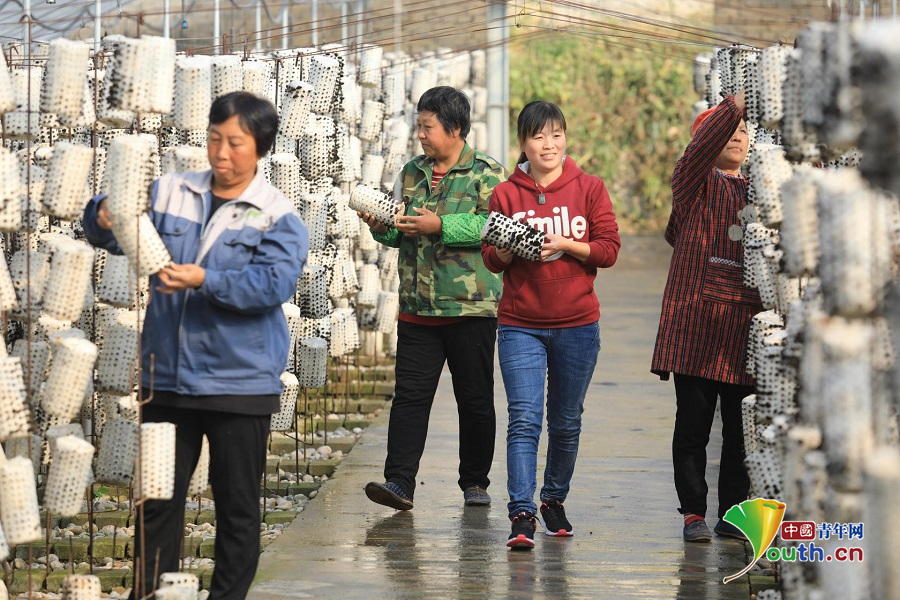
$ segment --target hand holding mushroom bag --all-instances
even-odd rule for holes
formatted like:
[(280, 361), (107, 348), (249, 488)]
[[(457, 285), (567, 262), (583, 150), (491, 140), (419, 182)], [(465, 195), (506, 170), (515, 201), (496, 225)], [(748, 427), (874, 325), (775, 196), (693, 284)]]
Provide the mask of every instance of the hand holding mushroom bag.
[[(217, 505), (216, 567), (211, 585), (211, 597), (243, 599), (255, 574), (259, 551), (259, 484), (264, 468), (266, 442), (271, 414), (279, 409), (280, 377), (287, 360), (289, 336), (281, 304), (293, 297), (309, 248), (308, 232), (290, 201), (266, 181), (256, 162), (273, 147), (279, 116), (269, 102), (246, 92), (233, 92), (214, 100), (210, 112), (207, 145), (210, 171), (166, 174), (153, 184), (150, 217), (173, 260), (151, 278), (152, 295), (142, 333), (142, 395), (147, 399), (153, 382), (152, 401), (143, 408), (141, 421), (176, 423), (175, 493), (171, 500), (149, 500), (142, 505), (136, 530), (137, 570), (132, 597), (143, 597), (157, 587), (153, 574), (179, 570), (185, 495), (205, 434), (210, 443), (210, 479)], [(120, 254), (121, 249), (109, 227), (115, 220), (103, 196), (97, 196), (84, 209), (85, 233), (92, 244)]]

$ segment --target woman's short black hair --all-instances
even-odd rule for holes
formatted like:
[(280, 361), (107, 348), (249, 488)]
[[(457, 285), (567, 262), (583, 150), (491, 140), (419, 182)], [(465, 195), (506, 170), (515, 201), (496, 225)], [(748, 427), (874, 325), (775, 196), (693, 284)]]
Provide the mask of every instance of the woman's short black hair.
[(471, 110), (469, 101), (465, 94), (458, 90), (449, 86), (439, 86), (430, 89), (423, 93), (417, 104), (417, 112), (429, 111), (435, 114), (448, 135), (455, 129), (459, 129), (461, 138), (466, 139), (471, 127)]
[(261, 158), (273, 147), (278, 127), (278, 115), (272, 103), (265, 99), (245, 91), (236, 91), (221, 96), (215, 99), (211, 106), (209, 114), (209, 125), (219, 125), (237, 114), (241, 126), (255, 138), (257, 156)]
[[(519, 114), (517, 122), (517, 134), (520, 144), (537, 134), (549, 123), (558, 124), (565, 133), (567, 125), (564, 114), (558, 106), (546, 101), (533, 101), (524, 106)], [(521, 164), (527, 160), (524, 152), (522, 152), (517, 163)]]

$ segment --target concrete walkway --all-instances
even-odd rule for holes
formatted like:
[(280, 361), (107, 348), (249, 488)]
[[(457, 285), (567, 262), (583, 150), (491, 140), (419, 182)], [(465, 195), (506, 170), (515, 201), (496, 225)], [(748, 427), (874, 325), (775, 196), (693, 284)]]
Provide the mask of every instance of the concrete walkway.
[[(495, 504), (488, 508), (464, 507), (457, 484), (457, 421), (449, 374), (446, 370), (434, 407), (413, 510), (402, 513), (369, 502), (362, 488), (370, 480), (381, 481), (387, 434), (386, 414), (371, 426), (333, 476), (287, 530), (264, 550), (250, 599), (329, 598), (377, 600), (391, 598), (521, 599), (542, 598), (611, 598), (746, 599), (752, 595), (747, 577), (724, 586), (721, 578), (739, 571), (748, 563), (749, 544), (717, 537), (709, 544), (685, 544), (681, 538), (681, 520), (672, 481), (670, 447), (675, 405), (672, 382), (661, 382), (648, 372), (670, 252), (660, 236), (625, 238), (618, 265), (599, 274), (596, 285), (602, 308), (600, 360), (587, 396), (579, 457), (566, 508), (577, 535), (563, 540), (538, 534), (534, 551), (510, 551), (503, 545), (509, 533), (505, 487), (505, 397), (498, 366), (496, 372), (497, 443), (490, 490)], [(714, 524), (716, 466), (707, 473), (712, 491), (709, 513)], [(713, 440), (709, 456), (718, 457), (718, 439)], [(545, 451), (541, 446), (538, 482), (539, 487)]]

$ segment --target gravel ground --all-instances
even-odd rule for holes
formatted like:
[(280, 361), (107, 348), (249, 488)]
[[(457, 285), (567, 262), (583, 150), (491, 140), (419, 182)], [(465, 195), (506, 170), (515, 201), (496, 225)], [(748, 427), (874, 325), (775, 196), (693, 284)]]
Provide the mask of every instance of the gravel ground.
[[(118, 527), (111, 525), (100, 528), (93, 524), (90, 528), (72, 523), (64, 527), (54, 527), (51, 531), (51, 543), (68, 538), (102, 538), (107, 537), (130, 538), (134, 537), (134, 526)], [(260, 508), (267, 513), (280, 512), (301, 512), (316, 494), (315, 490), (306, 495), (300, 494), (260, 498)], [(271, 455), (266, 458), (280, 458), (287, 461), (298, 458), (311, 460), (341, 460), (344, 454), (324, 444), (316, 445), (318, 436), (304, 441), (312, 443), (308, 447), (279, 456)], [(49, 562), (51, 571), (72, 569), (85, 571), (91, 566), (86, 562), (78, 562), (73, 565), (54, 554), (35, 558), (30, 567), (35, 570), (45, 570)], [(302, 482), (318, 482), (321, 486), (330, 478), (326, 475), (314, 476), (307, 474), (300, 475), (279, 469), (277, 473), (266, 476), (268, 484), (281, 484)], [(208, 523), (196, 524), (190, 523), (185, 525), (185, 537), (198, 538), (198, 543), (215, 538), (216, 532), (215, 525)], [(98, 512), (131, 509), (130, 503), (104, 495), (94, 500), (94, 511)], [(104, 569), (133, 569), (133, 564), (130, 559), (115, 559), (111, 557), (101, 557), (94, 566), (95, 573)], [(269, 525), (263, 522), (260, 529), (260, 537), (263, 544), (278, 537), (288, 525), (280, 523)], [(194, 557), (183, 559), (183, 569), (212, 568), (215, 564), (214, 559)], [(63, 598), (61, 594), (41, 592), (14, 594), (10, 598), (37, 600), (55, 600)], [(214, 499), (202, 498), (186, 500), (186, 510), (204, 510), (215, 509)], [(329, 438), (340, 438), (352, 436), (358, 439), (362, 432), (359, 427), (350, 432), (342, 427), (328, 434)], [(127, 598), (131, 588), (119, 588), (101, 594), (101, 598)], [(16, 558), (11, 564), (15, 570), (27, 569), (29, 565), (24, 559)], [(209, 592), (202, 590), (198, 600), (205, 600)]]

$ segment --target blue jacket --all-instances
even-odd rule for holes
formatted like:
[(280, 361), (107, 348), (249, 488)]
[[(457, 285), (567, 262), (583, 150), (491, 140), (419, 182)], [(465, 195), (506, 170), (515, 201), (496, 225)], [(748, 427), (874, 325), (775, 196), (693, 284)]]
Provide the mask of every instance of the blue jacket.
[[(151, 298), (142, 332), (142, 386), (150, 386), (150, 356), (154, 354), (153, 388), (185, 395), (279, 395), (282, 389), (281, 377), (289, 351), (289, 332), (281, 304), (294, 296), (297, 281), (306, 260), (309, 246), (308, 232), (292, 203), (267, 181), (260, 170), (240, 197), (226, 203), (207, 221), (211, 203), (211, 171), (166, 174), (153, 183), (150, 217), (176, 264), (200, 264), (205, 270), (205, 280), (199, 289), (166, 294), (154, 290), (159, 283), (157, 275), (150, 277)], [(89, 243), (117, 254), (122, 253), (112, 233), (97, 226), (97, 208), (104, 196), (93, 197), (84, 210), (84, 229)]]

